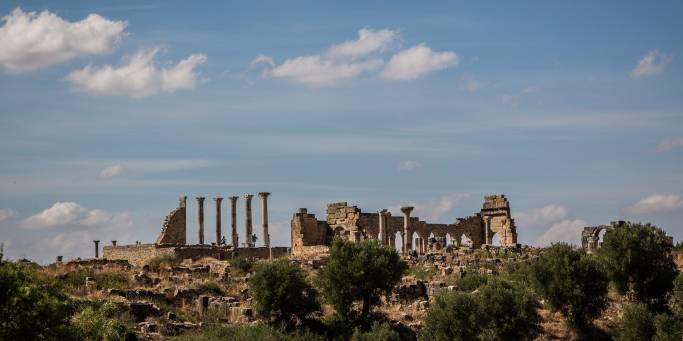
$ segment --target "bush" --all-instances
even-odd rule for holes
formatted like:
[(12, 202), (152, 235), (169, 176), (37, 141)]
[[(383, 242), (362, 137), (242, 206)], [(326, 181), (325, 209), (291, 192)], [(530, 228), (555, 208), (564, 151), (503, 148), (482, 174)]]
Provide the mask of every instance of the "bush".
[(129, 280), (127, 276), (123, 274), (116, 273), (110, 272), (105, 272), (101, 273), (97, 273), (93, 276), (98, 288), (105, 289), (113, 288), (118, 289), (127, 289), (129, 286)]
[(672, 312), (679, 316), (683, 318), (683, 273), (681, 273), (675, 278), (674, 285), (669, 302), (669, 306)]
[(113, 302), (106, 302), (101, 307), (97, 308), (91, 306), (87, 306), (73, 317), (73, 325), (77, 328), (80, 340), (137, 340), (135, 333), (121, 320), (122, 312)]
[(667, 293), (673, 288), (673, 282), (676, 276), (676, 268), (671, 254), (673, 247), (671, 239), (666, 235), (664, 231), (649, 224), (639, 224), (627, 223), (608, 230), (604, 236), (604, 240), (598, 254), (605, 263), (610, 278), (618, 290), (622, 294), (632, 291), (637, 301), (645, 303), (657, 310), (661, 310), (665, 306)]
[(239, 273), (244, 274), (252, 272), (255, 262), (255, 260), (251, 258), (243, 257), (237, 257), (233, 259), (232, 259), (230, 263), (232, 268), (236, 270)]
[(277, 323), (281, 322), (288, 323), (292, 322), (292, 317), (296, 316), (299, 320), (303, 320), (309, 314), (319, 309), (319, 304), (315, 292), (306, 281), (305, 274), (296, 266), (285, 260), (261, 263), (256, 267), (256, 271), (249, 281), (249, 291), (255, 302), (254, 309), (257, 315)]
[(486, 325), (482, 333), (496, 340), (531, 340), (538, 333), (539, 319), (536, 301), (532, 293), (520, 285), (503, 280), (492, 280), (488, 284), (483, 286), (476, 295), (482, 307), (483, 312), (485, 315)]
[(591, 325), (594, 318), (600, 315), (607, 303), (608, 280), (606, 275), (595, 260), (584, 252), (564, 243), (558, 243), (543, 251), (532, 266), (534, 281), (538, 293), (544, 297), (549, 305), (554, 311), (558, 311), (567, 318), (569, 325), (579, 331), (586, 331)]
[(73, 339), (74, 331), (68, 322), (75, 309), (75, 307), (67, 296), (61, 291), (58, 283), (42, 276), (23, 264), (5, 261), (0, 258), (0, 340), (28, 340), (51, 339)]
[(652, 340), (656, 331), (655, 327), (654, 316), (648, 309), (647, 305), (640, 303), (636, 303), (625, 306), (623, 316), (620, 321), (615, 340), (619, 341), (646, 340)]
[(337, 312), (349, 320), (358, 315), (352, 309), (352, 304), (357, 301), (362, 301), (362, 308), (359, 316), (360, 320), (364, 320), (373, 305), (377, 304), (382, 294), (389, 294), (394, 287), (401, 279), (408, 267), (398, 254), (395, 249), (381, 245), (374, 238), (358, 242), (351, 242), (341, 238), (336, 238), (332, 244), (327, 265), (319, 271), (316, 282), (323, 293), (325, 300), (334, 307)]
[(294, 333), (287, 333), (282, 330), (277, 329), (267, 325), (259, 324), (251, 326), (220, 325), (187, 332), (177, 338), (178, 341), (221, 341), (225, 340), (240, 341), (250, 341), (254, 340), (263, 341), (323, 341), (324, 338), (307, 331), (298, 331)]
[(449, 340), (458, 341), (467, 341), (477, 339), (482, 330), (482, 326), (485, 322), (482, 306), (472, 294), (458, 292), (440, 294), (435, 297), (434, 303), (427, 313), (424, 327), (419, 335), (420, 340), (441, 341), (445, 341)]
[(656, 332), (653, 341), (678, 341), (683, 340), (683, 322), (680, 317), (670, 315), (666, 314), (662, 314), (655, 317), (655, 326)]
[(151, 269), (157, 271), (164, 267), (172, 267), (181, 264), (182, 260), (181, 258), (174, 254), (163, 254), (156, 256), (149, 260), (147, 264)]
[(383, 323), (375, 322), (372, 326), (371, 330), (367, 332), (363, 332), (358, 328), (355, 329), (350, 341), (400, 341), (399, 334), (391, 329), (387, 323)]
[(456, 286), (458, 290), (470, 292), (475, 290), (486, 284), (489, 280), (489, 276), (481, 274), (475, 273), (467, 273), (456, 282)]

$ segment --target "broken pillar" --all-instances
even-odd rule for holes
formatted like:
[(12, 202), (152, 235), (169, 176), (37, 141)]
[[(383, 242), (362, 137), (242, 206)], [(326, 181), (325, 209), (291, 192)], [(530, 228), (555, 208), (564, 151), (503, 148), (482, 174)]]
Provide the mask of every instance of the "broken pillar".
[(238, 196), (231, 196), (229, 198), (231, 202), (231, 232), (232, 244), (235, 249), (238, 248), (238, 244), (237, 221), (237, 204)]
[(203, 243), (204, 245), (204, 203), (205, 197), (197, 197), (198, 205), (198, 222), (199, 226), (198, 233), (198, 244), (202, 245)]
[(216, 219), (215, 217), (216, 225), (216, 245), (221, 245), (222, 241), (221, 224), (221, 203), (223, 199), (222, 197), (216, 197), (214, 198), (216, 209), (215, 208), (216, 214)]
[(254, 247), (254, 242), (252, 236), (252, 214), (251, 201), (254, 195), (250, 194), (245, 194), (244, 199), (245, 197), (245, 227), (246, 241), (247, 247)]
[(116, 240), (112, 240), (112, 242), (111, 240), (112, 246), (116, 246), (117, 242)]
[(259, 195), (261, 199), (261, 209), (262, 231), (263, 244), (266, 248), (270, 246), (269, 230), (268, 225), (268, 218), (267, 199), (270, 193), (266, 192), (260, 192)]
[(404, 223), (403, 236), (404, 234), (403, 243), (403, 254), (407, 254), (411, 251), (412, 247), (410, 224), (410, 215), (414, 207), (410, 206), (405, 206), (400, 208), (404, 215)]
[(99, 242), (101, 241), (97, 240), (93, 240), (93, 241), (95, 245), (95, 258), (99, 258)]

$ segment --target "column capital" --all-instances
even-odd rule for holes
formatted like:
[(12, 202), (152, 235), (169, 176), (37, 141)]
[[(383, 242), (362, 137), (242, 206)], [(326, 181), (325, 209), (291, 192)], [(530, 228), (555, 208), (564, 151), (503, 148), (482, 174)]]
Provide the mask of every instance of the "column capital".
[(244, 197), (247, 201), (248, 200), (252, 199), (254, 195), (252, 194), (245, 194)]
[(227, 198), (232, 201), (237, 201), (239, 198), (239, 196), (231, 196)]
[(219, 202), (223, 200), (223, 198), (221, 197), (214, 197), (213, 200)]
[(413, 206), (404, 206), (399, 209), (407, 216), (411, 216), (410, 215), (414, 208)]
[(259, 192), (258, 195), (263, 198), (267, 198), (271, 193), (267, 192)]
[(199, 202), (203, 202), (205, 199), (205, 197), (196, 197), (196, 200)]

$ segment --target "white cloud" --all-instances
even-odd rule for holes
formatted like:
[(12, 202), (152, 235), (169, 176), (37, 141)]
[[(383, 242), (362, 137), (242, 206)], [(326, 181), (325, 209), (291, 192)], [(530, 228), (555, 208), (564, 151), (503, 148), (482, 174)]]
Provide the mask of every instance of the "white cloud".
[(328, 50), (328, 55), (332, 57), (346, 57), (357, 58), (373, 52), (380, 51), (384, 49), (396, 39), (398, 32), (394, 30), (383, 29), (381, 30), (375, 30), (364, 28), (358, 31), (358, 39), (332, 45)]
[(563, 219), (567, 216), (569, 211), (567, 207), (563, 205), (550, 204), (543, 207), (517, 213), (514, 216), (516, 222), (518, 226), (535, 226), (553, 223)]
[(56, 202), (50, 207), (42, 211), (23, 220), (20, 225), (24, 229), (46, 229), (69, 225), (74, 226), (90, 227), (115, 226), (130, 227), (132, 223), (127, 213), (123, 213), (113, 214), (100, 209), (88, 209), (74, 202)]
[(660, 142), (657, 149), (658, 151), (663, 152), (671, 150), (671, 149), (683, 147), (683, 138), (668, 138), (660, 141)]
[(388, 80), (413, 80), (435, 71), (445, 69), (458, 63), (458, 56), (453, 52), (435, 52), (423, 43), (394, 54), (381, 73), (382, 78)]
[(270, 56), (260, 54), (250, 62), (250, 68), (252, 68), (261, 63), (265, 63), (269, 65), (271, 67), (275, 67), (275, 63), (274, 59)]
[(585, 221), (581, 219), (576, 219), (572, 220), (563, 220), (554, 224), (536, 240), (539, 246), (548, 246), (553, 243), (562, 241), (578, 245), (580, 241), (581, 232), (586, 225)]
[(445, 215), (452, 212), (460, 202), (471, 197), (471, 193), (452, 193), (438, 198), (435, 200), (429, 202), (417, 203), (412, 203), (404, 205), (398, 205), (390, 207), (389, 208), (393, 215), (403, 216), (399, 208), (403, 206), (413, 206), (414, 210), (411, 215), (412, 216), (418, 217), (422, 220), (433, 222), (440, 219)]
[(114, 177), (120, 175), (123, 171), (123, 166), (117, 164), (117, 165), (110, 166), (105, 168), (100, 171), (99, 177), (103, 179), (105, 178), (109, 178)]
[(98, 68), (89, 65), (82, 69), (71, 72), (66, 78), (79, 90), (90, 93), (108, 95), (125, 95), (135, 98), (139, 98), (164, 92), (171, 93), (183, 89), (194, 89), (199, 81), (195, 68), (206, 61), (207, 57), (203, 54), (193, 54), (170, 68), (158, 68), (154, 60), (155, 55), (159, 52), (158, 48), (151, 50), (141, 50), (132, 56), (128, 58), (128, 63), (117, 68), (108, 65)]
[(399, 170), (411, 171), (421, 167), (421, 165), (418, 161), (412, 160), (404, 160), (399, 162)]
[(0, 221), (3, 221), (13, 217), (16, 215), (16, 211), (12, 209), (8, 208), (0, 208)]
[(25, 12), (18, 7), (8, 15), (3, 18), (4, 24), (0, 29), (0, 63), (9, 70), (15, 72), (31, 71), (61, 63), (82, 55), (91, 55), (109, 53), (116, 47), (125, 34), (124, 30), (127, 24), (125, 21), (112, 21), (96, 14), (91, 14), (81, 21), (75, 22), (66, 21), (55, 14), (48, 11), (38, 12)]
[(667, 54), (661, 52), (656, 49), (652, 49), (641, 59), (639, 61), (636, 67), (630, 72), (630, 77), (634, 79), (651, 76), (661, 73), (667, 65), (672, 59), (671, 55)]
[(638, 202), (631, 206), (624, 209), (625, 213), (636, 214), (642, 214), (677, 211), (683, 209), (683, 198), (677, 195), (669, 194), (654, 194), (640, 199)]
[(313, 55), (293, 58), (285, 60), (282, 64), (275, 67), (266, 74), (273, 77), (286, 78), (294, 82), (312, 86), (328, 86), (333, 85), (356, 78), (364, 72), (378, 69), (383, 65), (383, 61), (379, 59), (374, 59), (363, 61), (345, 63), (323, 58), (318, 55)]

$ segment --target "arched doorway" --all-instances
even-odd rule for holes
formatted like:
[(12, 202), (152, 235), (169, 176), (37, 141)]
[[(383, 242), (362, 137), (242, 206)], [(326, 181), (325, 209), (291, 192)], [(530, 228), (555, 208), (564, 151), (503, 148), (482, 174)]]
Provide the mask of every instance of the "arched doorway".
[(394, 246), (396, 250), (400, 253), (402, 253), (403, 245), (403, 241), (401, 233), (398, 231), (397, 230), (394, 234), (393, 241), (394, 239)]
[(498, 233), (494, 233), (491, 239), (491, 245), (496, 246), (501, 246), (501, 244), (500, 237)]

